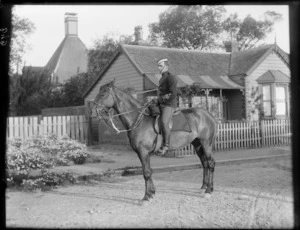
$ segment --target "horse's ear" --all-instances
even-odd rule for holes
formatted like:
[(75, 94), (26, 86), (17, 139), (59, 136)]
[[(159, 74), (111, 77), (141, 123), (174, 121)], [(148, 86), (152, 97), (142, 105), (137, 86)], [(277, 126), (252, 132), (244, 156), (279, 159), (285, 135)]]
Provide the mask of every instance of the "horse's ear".
[(113, 87), (115, 83), (115, 78), (109, 83), (109, 87)]

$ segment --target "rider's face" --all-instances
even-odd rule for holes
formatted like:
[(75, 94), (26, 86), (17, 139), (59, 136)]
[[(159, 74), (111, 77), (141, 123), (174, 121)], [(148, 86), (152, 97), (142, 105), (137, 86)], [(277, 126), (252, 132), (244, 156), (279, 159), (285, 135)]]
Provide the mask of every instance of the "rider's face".
[(164, 63), (166, 62), (163, 62), (158, 64), (158, 68), (161, 74), (162, 73), (163, 73), (167, 71), (168, 70), (168, 66)]

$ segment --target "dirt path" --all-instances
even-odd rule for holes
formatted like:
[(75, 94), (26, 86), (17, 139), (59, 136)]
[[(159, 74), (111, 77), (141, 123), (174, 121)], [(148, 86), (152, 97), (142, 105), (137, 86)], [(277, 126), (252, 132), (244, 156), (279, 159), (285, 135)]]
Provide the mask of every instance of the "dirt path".
[[(204, 198), (204, 194), (199, 192), (201, 178), (194, 176), (200, 174), (199, 170), (194, 170), (154, 175), (156, 190), (155, 200), (143, 204), (138, 200), (144, 195), (144, 182), (142, 176), (122, 178), (117, 177), (105, 182), (100, 182), (62, 187), (46, 192), (7, 192), (7, 227), (87, 228), (174, 228), (282, 228), (293, 228), (293, 203), (291, 185), (291, 172), (284, 170), (280, 170), (275, 167), (264, 166), (264, 164), (256, 164), (256, 168), (252, 165), (236, 166), (233, 172), (226, 168), (218, 168), (219, 175), (216, 180), (214, 195), (209, 199)], [(196, 178), (200, 183), (195, 183)], [(262, 184), (261, 181), (268, 181)], [(262, 176), (256, 178), (258, 174)]]

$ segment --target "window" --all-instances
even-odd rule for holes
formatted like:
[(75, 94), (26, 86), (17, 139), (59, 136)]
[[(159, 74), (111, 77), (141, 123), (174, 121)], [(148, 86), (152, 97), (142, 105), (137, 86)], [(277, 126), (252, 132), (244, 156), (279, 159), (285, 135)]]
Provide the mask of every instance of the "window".
[(281, 116), (285, 116), (286, 114), (287, 109), (286, 92), (286, 88), (283, 86), (276, 86), (275, 96), (276, 98), (276, 115)]
[(272, 115), (271, 108), (271, 85), (263, 85), (263, 101), (264, 115), (266, 116), (270, 116)]
[[(288, 86), (286, 85), (280, 84), (276, 84), (272, 83), (274, 84), (263, 84), (262, 87), (262, 100), (264, 112), (265, 117), (276, 116), (288, 116)], [(273, 111), (272, 110), (272, 105), (274, 106)]]

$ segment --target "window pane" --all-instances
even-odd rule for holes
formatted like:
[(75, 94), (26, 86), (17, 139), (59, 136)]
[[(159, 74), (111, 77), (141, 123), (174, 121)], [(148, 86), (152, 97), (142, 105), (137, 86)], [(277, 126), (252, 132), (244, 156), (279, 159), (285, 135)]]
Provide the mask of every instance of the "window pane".
[(271, 98), (271, 96), (270, 85), (266, 85), (264, 86), (263, 87), (263, 100), (270, 100)]
[(285, 88), (282, 86), (277, 86), (276, 89), (276, 100), (285, 100)]
[(271, 102), (263, 102), (264, 110), (264, 115), (267, 116), (271, 116)]
[(286, 103), (284, 102), (276, 102), (276, 115), (286, 115)]

